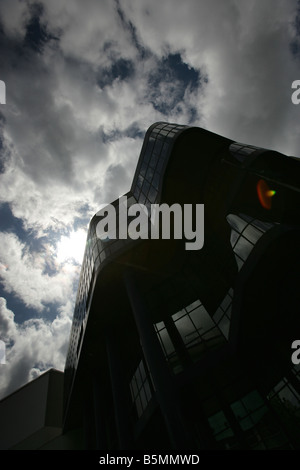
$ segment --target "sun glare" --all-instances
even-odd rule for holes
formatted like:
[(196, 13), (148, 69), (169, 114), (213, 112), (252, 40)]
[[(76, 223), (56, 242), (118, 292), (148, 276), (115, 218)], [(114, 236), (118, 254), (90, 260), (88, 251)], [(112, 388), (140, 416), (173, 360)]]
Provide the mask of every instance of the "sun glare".
[(75, 262), (81, 265), (83, 258), (86, 241), (86, 237), (87, 235), (85, 230), (80, 229), (77, 231), (73, 231), (67, 236), (62, 236), (60, 240), (57, 245), (57, 249), (56, 254), (57, 259), (60, 263), (69, 262)]

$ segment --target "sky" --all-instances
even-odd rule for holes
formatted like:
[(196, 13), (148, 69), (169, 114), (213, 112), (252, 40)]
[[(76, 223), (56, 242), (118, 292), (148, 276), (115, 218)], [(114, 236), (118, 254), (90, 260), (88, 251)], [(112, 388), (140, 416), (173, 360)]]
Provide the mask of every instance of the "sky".
[(163, 121), (199, 126), (234, 140), (279, 151), (287, 155), (300, 156), (300, 107), (292, 102), (292, 82), (300, 79), (300, 2), (295, 0), (66, 0), (0, 0), (0, 78), (6, 85), (5, 104), (0, 104), (0, 340), (5, 343), (5, 364), (0, 364), (0, 399), (6, 396), (50, 368), (64, 369), (77, 288), (89, 220), (104, 205), (129, 191), (145, 133), (152, 122)]

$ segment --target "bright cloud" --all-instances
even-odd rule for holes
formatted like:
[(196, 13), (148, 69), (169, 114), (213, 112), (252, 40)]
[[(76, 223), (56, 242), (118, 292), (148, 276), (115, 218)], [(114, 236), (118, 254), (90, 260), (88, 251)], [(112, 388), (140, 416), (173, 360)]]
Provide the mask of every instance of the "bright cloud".
[[(0, 255), (1, 265), (7, 268), (0, 271), (0, 278), (5, 290), (10, 293), (13, 292), (26, 306), (35, 308), (37, 311), (41, 311), (49, 303), (57, 303), (64, 304), (69, 297), (73, 295), (73, 289), (74, 275), (64, 276), (63, 265), (57, 266), (58, 271), (53, 275), (47, 273), (47, 266), (55, 260), (54, 254), (45, 247), (45, 250), (37, 253), (30, 251), (28, 247), (18, 239), (16, 235), (7, 233), (0, 233)], [(60, 251), (61, 256), (63, 251)], [(75, 236), (75, 240), (78, 241)]]
[(62, 236), (60, 240), (57, 245), (56, 254), (57, 262), (62, 263), (74, 260), (76, 263), (81, 264), (83, 259), (84, 252), (86, 240), (87, 232), (83, 230), (76, 231), (72, 231), (68, 236)]
[(34, 378), (42, 372), (50, 367), (54, 367), (63, 371), (66, 352), (67, 339), (69, 335), (71, 323), (71, 314), (72, 308), (71, 303), (67, 304), (52, 322), (47, 322), (42, 319), (35, 319), (29, 320), (20, 325), (15, 322), (13, 312), (7, 308), (5, 299), (0, 297), (0, 322), (2, 339), (6, 345), (6, 364), (1, 366), (0, 384), (1, 396), (6, 395)]

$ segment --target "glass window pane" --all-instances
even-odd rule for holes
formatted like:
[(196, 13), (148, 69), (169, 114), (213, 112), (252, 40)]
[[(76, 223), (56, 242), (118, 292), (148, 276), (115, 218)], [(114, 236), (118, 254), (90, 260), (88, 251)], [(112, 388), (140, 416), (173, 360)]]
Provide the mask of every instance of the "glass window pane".
[(157, 190), (152, 186), (151, 185), (148, 195), (148, 197), (151, 203), (154, 203), (157, 195)]
[(156, 323), (155, 326), (157, 330), (158, 331), (159, 331), (164, 328), (165, 328), (164, 322), (158, 322), (160, 323)]
[(185, 316), (176, 321), (176, 326), (181, 336), (185, 343), (188, 342), (190, 334), (195, 331), (195, 328), (193, 324), (188, 316)]
[(225, 337), (228, 339), (230, 327), (230, 321), (226, 315), (225, 314), (221, 320), (218, 325)]
[(189, 313), (190, 312), (200, 305), (201, 303), (199, 299), (196, 300), (192, 303), (186, 307), (186, 309)]
[(147, 196), (150, 185), (147, 181), (144, 181), (142, 189), (143, 193)]
[(152, 149), (148, 148), (147, 148), (142, 158), (143, 158), (143, 161), (147, 164), (148, 164), (151, 157)]
[(166, 124), (167, 123), (162, 122), (160, 123), (158, 123), (155, 127), (154, 129), (156, 130), (160, 129), (165, 128)]
[[(158, 154), (159, 155), (160, 154), (154, 153), (153, 153), (149, 164), (151, 168), (153, 168), (154, 169), (159, 158)], [(160, 144), (161, 146), (161, 143)]]
[(224, 314), (223, 310), (219, 307), (213, 316), (214, 321), (218, 324), (220, 320)]
[(167, 142), (165, 142), (162, 149), (160, 157), (162, 160), (165, 156), (166, 157), (168, 151), (169, 145)]
[(248, 240), (254, 244), (255, 244), (262, 235), (262, 232), (251, 225), (249, 225), (246, 229), (243, 234)]
[(145, 162), (143, 162), (140, 169), (139, 174), (143, 176), (144, 177), (146, 173), (147, 167), (147, 163)]
[(214, 339), (215, 339), (221, 336), (221, 335), (220, 331), (218, 327), (215, 327), (203, 334), (202, 335), (203, 339), (205, 339), (207, 341)]
[(148, 379), (147, 379), (144, 385), (145, 392), (147, 397), (148, 403), (150, 400), (152, 395), (151, 392), (150, 385)]
[(141, 405), (143, 410), (145, 410), (146, 407), (148, 402), (147, 399), (144, 389), (143, 387), (140, 392)]
[(176, 321), (183, 316), (187, 314), (186, 313), (185, 309), (183, 309), (179, 311), (172, 315), (172, 319), (175, 321)]
[(146, 175), (146, 180), (150, 183), (151, 183), (154, 172), (154, 171), (150, 166), (147, 170)]
[(278, 397), (279, 396), (281, 401), (284, 402), (285, 406), (290, 405), (292, 409), (293, 408), (295, 407), (299, 408), (300, 403), (299, 402), (299, 396), (295, 390), (290, 387), (286, 386), (278, 393)]
[(167, 356), (171, 355), (175, 350), (174, 346), (166, 329), (162, 330), (161, 330), (159, 334), (164, 349)]
[(137, 180), (137, 181), (136, 183), (139, 188), (141, 188), (144, 180), (144, 179), (139, 173)]
[(299, 364), (295, 364), (291, 370), (294, 376), (298, 378), (299, 381), (300, 379), (300, 362)]
[(231, 403), (231, 408), (237, 419), (239, 420), (243, 418), (248, 414), (246, 409), (242, 402), (241, 400), (237, 401), (232, 404)]
[(264, 402), (262, 398), (259, 393), (255, 390), (245, 396), (242, 400), (244, 405), (248, 411), (253, 411), (264, 405)]
[(231, 318), (232, 308), (232, 303), (228, 308), (226, 312), (226, 314), (229, 319)]
[(138, 388), (136, 382), (135, 377), (135, 375), (131, 381), (130, 386), (133, 402), (138, 393)]
[(139, 201), (140, 204), (144, 204), (145, 200), (146, 200), (146, 196), (142, 193), (141, 193), (138, 201)]
[(161, 173), (164, 163), (164, 159), (160, 157), (157, 164), (156, 171), (159, 173)]
[(274, 226), (273, 225), (273, 224), (267, 222), (263, 222), (259, 220), (255, 219), (252, 223), (252, 225), (256, 227), (264, 232), (265, 232)]
[(227, 309), (230, 305), (232, 301), (232, 298), (228, 293), (223, 300), (221, 304), (222, 309), (225, 311), (227, 310)]
[(240, 425), (243, 431), (245, 431), (251, 429), (254, 425), (254, 424), (250, 416), (247, 416), (247, 417), (243, 419), (240, 421)]
[(255, 424), (259, 422), (267, 412), (268, 410), (268, 408), (264, 405), (259, 409), (251, 414), (251, 417), (253, 421)]
[(225, 440), (223, 439), (229, 438), (234, 436), (234, 434), (231, 428), (229, 426), (229, 428), (216, 435), (215, 438), (218, 441)]
[(229, 425), (227, 420), (223, 412), (224, 411), (219, 411), (212, 416), (208, 418), (208, 420), (209, 424), (212, 429), (214, 434), (217, 434), (221, 432), (227, 428), (229, 428)]
[(247, 224), (248, 222), (244, 220), (240, 217), (236, 215), (232, 214), (229, 214), (226, 218), (229, 223), (237, 232), (241, 233)]
[(247, 147), (243, 147), (240, 151), (241, 154), (248, 155), (252, 153), (256, 150), (258, 149), (248, 146)]
[(195, 309), (191, 312), (190, 311), (190, 316), (195, 325), (197, 329), (202, 329), (200, 330), (204, 332), (206, 331), (214, 326), (214, 323), (210, 316), (203, 305), (201, 305), (201, 306)]
[(136, 382), (138, 389), (140, 389), (142, 385), (142, 379), (139, 368), (136, 371), (135, 376)]
[(235, 255), (236, 260), (238, 268), (239, 271), (243, 266), (244, 265), (244, 261), (237, 255)]
[(239, 233), (237, 232), (233, 229), (231, 231), (230, 242), (232, 246), (233, 247), (234, 247), (239, 237)]
[(203, 333), (209, 330), (215, 326), (215, 324), (203, 305), (202, 305), (196, 309), (192, 312), (191, 311), (190, 315), (197, 328), (201, 328), (201, 330)]
[(253, 248), (253, 245), (249, 242), (242, 236), (241, 236), (236, 245), (234, 249), (234, 252), (238, 254), (244, 261), (246, 260), (250, 253)]
[(143, 381), (146, 379), (146, 373), (143, 361), (141, 361), (139, 366), (139, 370), (141, 375), (142, 382)]
[(154, 175), (152, 182), (152, 184), (157, 191), (159, 187), (159, 183), (160, 179), (159, 173), (156, 172)]

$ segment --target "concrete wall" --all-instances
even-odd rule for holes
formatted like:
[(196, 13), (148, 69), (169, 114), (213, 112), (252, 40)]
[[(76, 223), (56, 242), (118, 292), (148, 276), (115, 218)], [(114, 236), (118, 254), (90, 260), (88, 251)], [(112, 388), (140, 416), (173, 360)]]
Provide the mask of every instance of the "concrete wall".
[(38, 449), (61, 434), (62, 416), (63, 380), (63, 373), (52, 369), (0, 401), (0, 418), (1, 422), (0, 431), (0, 450), (15, 449)]

